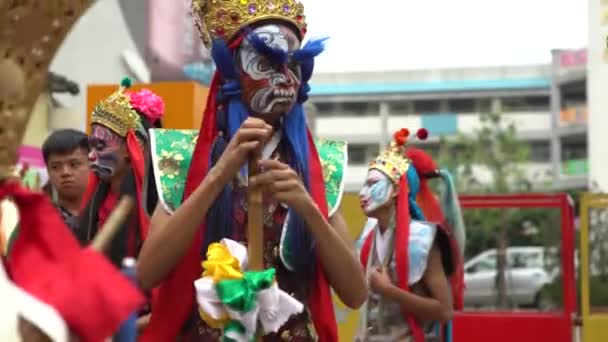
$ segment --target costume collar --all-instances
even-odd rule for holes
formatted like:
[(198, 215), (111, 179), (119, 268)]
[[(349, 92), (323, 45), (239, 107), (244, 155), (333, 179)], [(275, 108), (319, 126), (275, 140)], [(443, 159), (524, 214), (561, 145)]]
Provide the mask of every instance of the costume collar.
[(378, 261), (381, 265), (384, 265), (387, 258), (389, 258), (392, 253), (393, 247), (393, 240), (395, 229), (395, 220), (392, 218), (386, 230), (382, 232), (378, 223), (375, 230), (375, 241), (374, 241), (376, 257)]

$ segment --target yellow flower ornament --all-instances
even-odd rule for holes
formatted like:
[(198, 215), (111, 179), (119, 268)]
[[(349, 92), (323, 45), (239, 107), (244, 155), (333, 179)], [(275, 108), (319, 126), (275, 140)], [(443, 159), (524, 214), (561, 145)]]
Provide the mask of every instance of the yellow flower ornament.
[(247, 265), (247, 251), (246, 247), (231, 239), (224, 239), (219, 243), (210, 244), (207, 251), (207, 260), (202, 263), (203, 269), (202, 277), (194, 282), (199, 310), (202, 319), (210, 326), (216, 328), (222, 328), (224, 333), (223, 341), (250, 342), (255, 336), (259, 321), (263, 333), (277, 332), (282, 325), (293, 315), (303, 311), (303, 305), (280, 289), (275, 280), (275, 270), (271, 268), (263, 271), (246, 271)]

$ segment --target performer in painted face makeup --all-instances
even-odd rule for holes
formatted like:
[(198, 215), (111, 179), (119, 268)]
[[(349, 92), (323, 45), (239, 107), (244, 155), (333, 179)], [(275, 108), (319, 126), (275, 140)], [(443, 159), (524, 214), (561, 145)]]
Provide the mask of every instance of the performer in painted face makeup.
[[(361, 261), (366, 271), (370, 294), (362, 312), (359, 341), (451, 341), (450, 322), (454, 308), (462, 309), (464, 285), (462, 259), (464, 248), (464, 227), (454, 186), (447, 171), (438, 169), (431, 157), (420, 149), (405, 147), (410, 131), (403, 129), (396, 133), (390, 146), (371, 162), (365, 184), (360, 194), (361, 206), (366, 215), (375, 220), (375, 224), (369, 225), (362, 235)], [(445, 190), (441, 204), (431, 191), (428, 182), (431, 178), (442, 178), (445, 182)], [(424, 140), (428, 133), (423, 129), (416, 134)], [(448, 329), (442, 329), (447, 324)]]
[(106, 99), (96, 105), (91, 118), (90, 150), (89, 159), (93, 173), (83, 200), (84, 209), (81, 213), (81, 223), (75, 234), (81, 242), (87, 244), (92, 240), (122, 195), (130, 195), (138, 200), (138, 208), (132, 220), (127, 220), (115, 237), (108, 252), (109, 257), (118, 267), (125, 256), (136, 257), (148, 233), (149, 221), (145, 206), (146, 199), (155, 204), (153, 199), (144, 198), (155, 194), (144, 191), (145, 155), (149, 140), (147, 130), (152, 127), (159, 127), (161, 118), (164, 113), (164, 102), (159, 96), (146, 89), (135, 92), (125, 92), (130, 86), (130, 79), (124, 79), (120, 88)]
[[(158, 301), (152, 303), (152, 319), (143, 341), (169, 341), (181, 336), (190, 341), (216, 341), (222, 334), (219, 322), (210, 318), (205, 308), (207, 294), (199, 287), (202, 260), (206, 259), (204, 277), (217, 262), (214, 251), (229, 249), (233, 255), (251, 240), (246, 232), (248, 213), (247, 192), (256, 189), (263, 190), (263, 255), (265, 268), (274, 267), (279, 288), (303, 304), (302, 313), (293, 316), (276, 331), (267, 332), (263, 339), (270, 342), (279, 339), (295, 341), (338, 341), (330, 289), (330, 285), (346, 305), (356, 308), (365, 300), (366, 291), (362, 269), (354, 254), (339, 207), (343, 189), (343, 174), (346, 162), (346, 144), (342, 142), (313, 139), (307, 128), (303, 105), (306, 100), (315, 57), (323, 51), (323, 40), (312, 40), (302, 46), (306, 26), (302, 4), (293, 0), (267, 1), (255, 0), (195, 1), (193, 5), (193, 15), (204, 41), (211, 50), (217, 70), (212, 83), (201, 128), (197, 131), (175, 130), (151, 130), (151, 138), (155, 180), (158, 188), (159, 203), (151, 221), (151, 229), (138, 261), (138, 273), (145, 288), (152, 288), (160, 284)], [(248, 180), (247, 162), (250, 155), (259, 152), (262, 156), (256, 166), (262, 172)], [(192, 287), (196, 280), (198, 303), (202, 306), (199, 310)], [(236, 256), (229, 266), (238, 265)]]

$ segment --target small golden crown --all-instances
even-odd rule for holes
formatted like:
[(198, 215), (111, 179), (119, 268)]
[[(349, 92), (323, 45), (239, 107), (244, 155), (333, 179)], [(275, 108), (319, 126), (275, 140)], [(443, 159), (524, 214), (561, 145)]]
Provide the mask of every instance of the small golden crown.
[(287, 22), (294, 26), (299, 32), (301, 39), (305, 36), (307, 28), (304, 12), (303, 4), (296, 0), (192, 0), (192, 12), (195, 23), (199, 31), (204, 44), (209, 48), (213, 39), (221, 38), (228, 42), (235, 37), (237, 33), (247, 26), (260, 21), (273, 19)]
[[(399, 183), (402, 176), (408, 171), (411, 161), (406, 156), (406, 144), (410, 133), (408, 129), (403, 128), (393, 134), (393, 139), (388, 148), (383, 151), (380, 155), (370, 162), (369, 169), (376, 169), (382, 172), (392, 179), (395, 183)], [(421, 140), (425, 140), (428, 135), (428, 131), (422, 127), (415, 135)]]
[(106, 99), (98, 103), (93, 110), (91, 121), (92, 124), (98, 124), (108, 128), (122, 137), (126, 137), (129, 130), (139, 131), (144, 129), (139, 115), (132, 106), (129, 97), (123, 92), (132, 85), (129, 79), (124, 78), (119, 89), (112, 94)]

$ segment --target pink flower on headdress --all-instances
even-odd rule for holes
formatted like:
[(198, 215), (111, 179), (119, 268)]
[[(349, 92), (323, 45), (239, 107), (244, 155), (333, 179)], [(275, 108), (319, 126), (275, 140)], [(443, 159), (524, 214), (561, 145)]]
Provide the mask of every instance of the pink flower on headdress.
[(162, 98), (154, 93), (148, 89), (142, 89), (141, 91), (128, 93), (132, 107), (136, 110), (149, 119), (153, 123), (162, 118), (164, 114), (165, 108), (165, 104)]

